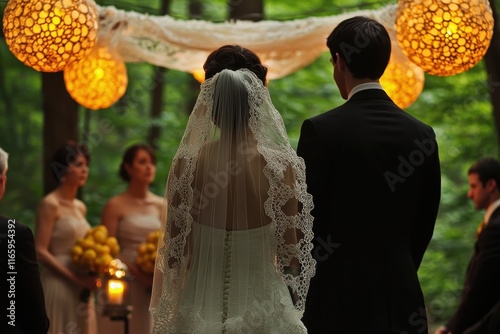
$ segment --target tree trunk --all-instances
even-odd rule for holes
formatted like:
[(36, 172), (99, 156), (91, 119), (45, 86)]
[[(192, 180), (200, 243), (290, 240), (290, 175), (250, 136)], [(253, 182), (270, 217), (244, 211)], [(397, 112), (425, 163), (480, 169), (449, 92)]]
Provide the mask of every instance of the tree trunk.
[(229, 0), (229, 13), (230, 19), (235, 20), (261, 21), (264, 17), (264, 13), (263, 0)]
[(56, 188), (58, 184), (57, 180), (52, 175), (51, 161), (55, 151), (64, 145), (67, 140), (78, 140), (78, 112), (79, 106), (71, 97), (66, 89), (63, 77), (63, 71), (55, 73), (42, 73), (42, 105), (44, 117), (43, 120), (43, 179), (44, 193), (46, 194)]
[[(167, 72), (167, 68), (155, 66), (154, 71), (152, 97), (151, 117), (152, 123), (148, 136), (147, 141), (149, 145), (156, 149), (158, 148), (158, 142), (161, 133), (161, 129), (157, 122), (160, 120), (161, 114), (163, 110), (164, 90), (164, 84)], [(165, 15), (169, 13), (170, 4), (170, 0), (162, 0), (160, 15)]]
[(487, 81), (488, 87), (493, 109), (493, 115), (497, 138), (498, 147), (500, 147), (500, 65), (499, 61), (500, 57), (500, 32), (498, 22), (498, 13), (495, 0), (490, 0), (490, 4), (492, 8), (494, 20), (495, 20), (493, 37), (489, 48), (484, 58), (488, 76)]
[(164, 91), (164, 83), (166, 76), (167, 72), (166, 68), (154, 66), (154, 71), (152, 95), (152, 99), (151, 116), (152, 124), (150, 128), (147, 140), (148, 144), (155, 149), (159, 148), (158, 147), (158, 141), (160, 137), (161, 132), (161, 128), (158, 123), (160, 119), (163, 107)]

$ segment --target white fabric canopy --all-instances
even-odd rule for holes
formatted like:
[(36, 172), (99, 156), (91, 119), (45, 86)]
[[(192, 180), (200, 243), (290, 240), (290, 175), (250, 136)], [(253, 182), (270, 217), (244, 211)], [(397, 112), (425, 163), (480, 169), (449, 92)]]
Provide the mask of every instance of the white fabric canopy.
[(206, 58), (210, 52), (225, 44), (239, 44), (257, 53), (269, 70), (268, 79), (275, 79), (283, 77), (310, 64), (327, 50), (326, 39), (334, 27), (344, 19), (358, 15), (369, 16), (393, 30), (397, 5), (392, 4), (376, 10), (361, 10), (333, 16), (307, 18), (288, 21), (243, 21), (216, 23), (198, 20), (180, 20), (167, 16), (156, 16), (121, 10), (111, 6), (105, 7), (98, 6), (100, 20), (99, 25), (99, 43), (114, 49), (120, 54), (125, 62), (145, 62), (164, 67), (192, 73), (201, 69)]

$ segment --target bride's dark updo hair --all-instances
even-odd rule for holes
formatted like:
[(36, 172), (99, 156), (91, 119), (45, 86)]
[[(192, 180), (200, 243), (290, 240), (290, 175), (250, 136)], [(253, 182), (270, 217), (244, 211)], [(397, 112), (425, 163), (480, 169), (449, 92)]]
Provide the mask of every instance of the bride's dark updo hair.
[(266, 84), (267, 68), (262, 64), (260, 58), (254, 52), (239, 45), (225, 45), (214, 51), (209, 55), (203, 67), (205, 71), (205, 79), (211, 78), (224, 69), (229, 69), (235, 71), (242, 68), (250, 69), (262, 82), (264, 86)]

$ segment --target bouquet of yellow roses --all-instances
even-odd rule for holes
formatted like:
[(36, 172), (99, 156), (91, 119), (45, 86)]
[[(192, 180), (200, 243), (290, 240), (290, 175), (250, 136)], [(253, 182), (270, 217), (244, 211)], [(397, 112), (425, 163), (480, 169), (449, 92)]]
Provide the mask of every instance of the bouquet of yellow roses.
[(108, 236), (108, 232), (106, 227), (102, 225), (97, 226), (88, 230), (85, 237), (78, 239), (73, 247), (72, 246), (71, 252), (73, 263), (80, 269), (87, 272), (96, 273), (104, 273), (111, 260), (117, 256), (120, 250), (117, 240), (115, 237)]
[(153, 274), (157, 251), (157, 245), (159, 236), (160, 234), (160, 230), (149, 233), (145, 241), (138, 246), (137, 251), (138, 254), (135, 263), (139, 269), (145, 273), (149, 274)]

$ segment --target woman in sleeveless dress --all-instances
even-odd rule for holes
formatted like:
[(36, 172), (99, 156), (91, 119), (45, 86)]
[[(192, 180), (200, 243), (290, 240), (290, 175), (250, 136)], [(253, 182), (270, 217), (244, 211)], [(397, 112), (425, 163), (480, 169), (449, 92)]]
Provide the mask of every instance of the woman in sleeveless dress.
[[(135, 261), (137, 257), (137, 249), (140, 244), (146, 241), (148, 234), (160, 230), (160, 220), (163, 198), (152, 193), (149, 189), (150, 184), (154, 181), (156, 173), (156, 163), (157, 159), (154, 150), (146, 145), (138, 144), (127, 148), (123, 156), (119, 173), (122, 179), (128, 183), (127, 189), (109, 200), (103, 210), (101, 223), (108, 228), (109, 235), (116, 237), (120, 246), (120, 253), (118, 257), (128, 266), (130, 274), (134, 277), (130, 284), (131, 303), (133, 307), (129, 333), (134, 334), (150, 333), (152, 321), (148, 310), (151, 296), (151, 290), (153, 275), (144, 272), (136, 266)], [(123, 323), (112, 321), (100, 314), (98, 323), (99, 333), (123, 333)]]
[(265, 84), (267, 70), (255, 53), (239, 46), (226, 45), (210, 54), (204, 66), (206, 78), (169, 172), (166, 195), (168, 207), (159, 244), (150, 311), (154, 318), (153, 333), (254, 334), (271, 333), (302, 334), (307, 332), (301, 320), (310, 279), (314, 274), (315, 261), (312, 257), (312, 198), (306, 191), (304, 162), (291, 148), (282, 119), (272, 103)]
[(42, 266), (41, 275), (41, 280), (44, 291), (47, 315), (50, 321), (49, 334), (71, 333), (90, 334), (97, 333), (96, 320), (93, 297), (83, 298), (82, 293), (85, 289), (92, 290), (96, 289), (96, 278), (78, 272), (72, 263), (71, 256), (71, 249), (78, 238), (83, 238), (90, 226), (86, 219), (86, 205), (76, 197), (78, 189), (86, 184), (90, 155), (88, 150), (85, 146), (69, 141), (65, 146), (59, 149), (55, 154), (50, 167), (54, 176), (59, 182), (58, 187), (43, 198), (38, 205), (36, 217), (35, 242), (37, 257)]

